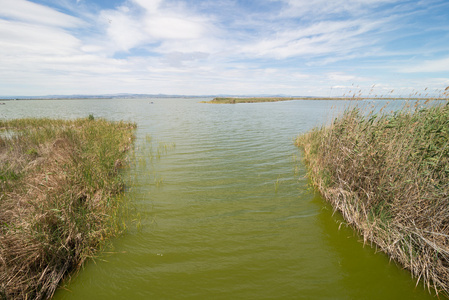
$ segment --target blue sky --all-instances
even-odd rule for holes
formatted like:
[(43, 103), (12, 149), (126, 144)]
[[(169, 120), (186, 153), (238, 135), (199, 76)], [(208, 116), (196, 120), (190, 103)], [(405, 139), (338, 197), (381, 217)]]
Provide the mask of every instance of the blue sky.
[(129, 93), (202, 95), (223, 94), (268, 94), (334, 96), (357, 93), (380, 95), (409, 96), (414, 93), (437, 95), (449, 85), (449, 0), (425, 0), (421, 1), (391, 0), (172, 0), (0, 0), (0, 96), (19, 95), (28, 96), (62, 94), (84, 94)]

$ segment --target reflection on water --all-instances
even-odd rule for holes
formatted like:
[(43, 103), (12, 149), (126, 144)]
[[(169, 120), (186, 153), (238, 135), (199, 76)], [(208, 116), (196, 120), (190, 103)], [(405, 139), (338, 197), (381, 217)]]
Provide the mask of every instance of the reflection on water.
[[(127, 193), (140, 217), (139, 228), (130, 228), (128, 232), (114, 241), (114, 253), (105, 253), (94, 262), (87, 263), (84, 269), (66, 288), (58, 291), (54, 299), (371, 299), (426, 299), (431, 297), (420, 287), (416, 288), (409, 274), (388, 261), (387, 257), (362, 244), (352, 230), (344, 226), (339, 230), (338, 218), (316, 193), (308, 189), (304, 166), (299, 161), (300, 152), (292, 143), (297, 134), (332, 119), (331, 106), (340, 111), (345, 102), (327, 101), (295, 101), (253, 104), (221, 105), (200, 104), (198, 99), (142, 99), (138, 100), (74, 100), (16, 101), (0, 108), (0, 117), (9, 118), (29, 116), (67, 118), (86, 117), (90, 114), (114, 120), (130, 120), (138, 123), (136, 155), (140, 163), (126, 173), (131, 183)], [(148, 149), (145, 143), (147, 135), (151, 135), (153, 153), (157, 158), (150, 159)], [(157, 149), (162, 149), (161, 155), (157, 155)]]

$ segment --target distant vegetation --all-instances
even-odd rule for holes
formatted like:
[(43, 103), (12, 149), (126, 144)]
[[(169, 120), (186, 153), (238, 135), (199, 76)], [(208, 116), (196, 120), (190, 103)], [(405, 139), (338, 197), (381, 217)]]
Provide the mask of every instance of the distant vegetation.
[(342, 213), (347, 223), (362, 233), (365, 242), (373, 243), (392, 258), (411, 271), (414, 277), (424, 282), (429, 289), (434, 287), (437, 292), (449, 293), (449, 104), (431, 105), (427, 104), (424, 108), (417, 102), (414, 107), (406, 107), (402, 110), (391, 114), (382, 114), (368, 113), (358, 108), (348, 109), (328, 127), (317, 128), (297, 138), (297, 145), (303, 148), (309, 176), (313, 184), (336, 209)]
[(265, 97), (237, 98), (225, 98), (217, 97), (210, 101), (205, 101), (201, 103), (222, 104), (228, 104), (245, 103), (266, 102), (272, 102), (283, 101), (294, 100), (298, 98), (284, 97)]
[(107, 238), (121, 232), (117, 217), (122, 204), (117, 196), (123, 191), (124, 184), (118, 170), (125, 165), (125, 153), (132, 145), (136, 124), (121, 122), (114, 123), (89, 115), (88, 118), (70, 121), (43, 119), (23, 119), (0, 122), (0, 299), (42, 299), (51, 297), (61, 279), (69, 273), (76, 270), (102, 246)]
[[(271, 102), (285, 101), (296, 100), (418, 100), (423, 98), (406, 98), (384, 97), (362, 97), (358, 95), (354, 95), (349, 97), (344, 96), (342, 97), (217, 97), (212, 100), (208, 101), (202, 101), (199, 103), (220, 104), (227, 104), (248, 103)], [(443, 98), (435, 98), (435, 100), (438, 99), (442, 100), (447, 99), (447, 96)]]

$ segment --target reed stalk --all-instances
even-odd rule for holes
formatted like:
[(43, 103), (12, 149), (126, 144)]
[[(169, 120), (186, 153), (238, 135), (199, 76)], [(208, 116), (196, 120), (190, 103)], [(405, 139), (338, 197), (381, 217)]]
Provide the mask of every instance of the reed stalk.
[(46, 299), (51, 298), (61, 280), (81, 267), (86, 259), (93, 257), (98, 249), (104, 245), (107, 238), (119, 233), (121, 229), (117, 217), (122, 204), (117, 196), (123, 191), (124, 184), (119, 171), (126, 163), (125, 156), (134, 139), (135, 124), (122, 122), (111, 122), (101, 119), (95, 119), (92, 114), (88, 118), (69, 121), (45, 119), (20, 119), (0, 122), (0, 299)]
[(295, 143), (303, 149), (303, 156), (312, 183), (344, 218), (346, 222), (362, 234), (364, 242), (374, 245), (408, 270), (418, 281), (422, 281), (429, 290), (433, 289), (438, 293), (449, 294), (449, 105), (445, 103), (426, 103), (423, 108), (418, 101), (414, 107), (406, 107), (390, 114), (382, 114), (366, 113), (359, 108), (348, 109), (329, 126), (315, 129), (298, 137)]

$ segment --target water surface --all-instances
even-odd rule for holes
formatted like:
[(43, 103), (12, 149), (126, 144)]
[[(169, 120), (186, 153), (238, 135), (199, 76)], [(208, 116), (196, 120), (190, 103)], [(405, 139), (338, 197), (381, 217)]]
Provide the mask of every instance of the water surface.
[[(0, 108), (0, 118), (34, 117), (69, 118), (86, 117), (91, 114), (113, 120), (130, 120), (138, 123), (136, 155), (140, 162), (126, 174), (130, 184), (127, 194), (140, 217), (138, 226), (132, 227), (122, 236), (113, 241), (113, 253), (103, 253), (100, 258), (90, 262), (66, 288), (58, 290), (54, 299), (431, 299), (421, 286), (416, 287), (408, 272), (389, 262), (386, 256), (363, 244), (350, 228), (340, 226), (341, 220), (319, 196), (308, 188), (304, 167), (300, 162), (300, 151), (292, 144), (296, 135), (332, 119), (331, 107), (341, 108), (345, 102), (329, 101), (291, 101), (271, 103), (224, 105), (200, 104), (198, 99), (116, 99), (112, 100), (55, 100), (11, 101)], [(147, 135), (152, 136), (153, 158), (149, 158)]]

